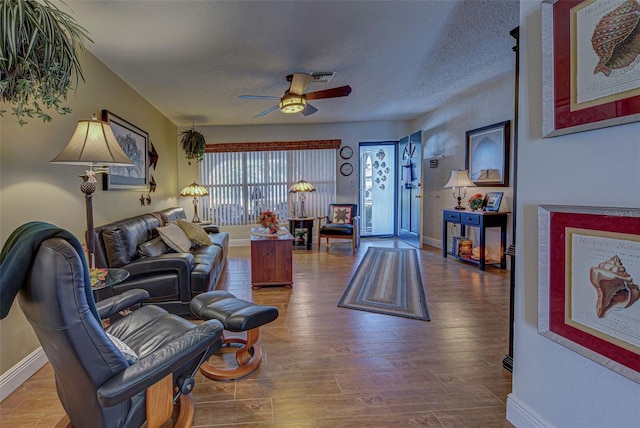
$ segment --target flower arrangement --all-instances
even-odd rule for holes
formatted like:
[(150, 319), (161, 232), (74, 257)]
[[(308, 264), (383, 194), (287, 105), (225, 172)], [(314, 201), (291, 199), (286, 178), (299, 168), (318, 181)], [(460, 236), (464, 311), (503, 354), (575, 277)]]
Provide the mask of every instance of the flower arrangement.
[(94, 288), (98, 286), (101, 282), (105, 280), (108, 272), (106, 268), (90, 268), (89, 270), (91, 286)]
[(482, 208), (484, 198), (482, 194), (477, 193), (472, 196), (471, 197), (468, 201), (469, 206), (472, 210), (476, 210)]
[(261, 212), (258, 218), (257, 223), (263, 227), (269, 229), (270, 233), (274, 234), (278, 232), (279, 228), (277, 215), (273, 212), (269, 210)]

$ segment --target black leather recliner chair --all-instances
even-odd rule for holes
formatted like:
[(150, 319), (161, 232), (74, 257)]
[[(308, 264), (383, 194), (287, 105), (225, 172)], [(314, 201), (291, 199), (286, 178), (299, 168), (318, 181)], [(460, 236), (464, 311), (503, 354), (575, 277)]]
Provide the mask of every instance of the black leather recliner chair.
[[(90, 283), (84, 279), (87, 274), (86, 263), (77, 250), (79, 243), (55, 236), (42, 241), (39, 246), (34, 245), (35, 256), (28, 268), (26, 279), (20, 288), (18, 297), (21, 308), (34, 330), (53, 368), (58, 395), (72, 425), (76, 427), (140, 427), (146, 420), (148, 427), (161, 425), (172, 416), (174, 403), (179, 400), (181, 415), (177, 419), (186, 426), (191, 426), (193, 418), (193, 402), (189, 394), (193, 385), (193, 376), (202, 362), (220, 348), (223, 326), (217, 321), (207, 321), (197, 325), (153, 305), (145, 306), (112, 323), (105, 330), (100, 318), (104, 319), (148, 297), (145, 290), (132, 290), (95, 304), (92, 297)], [(105, 331), (126, 343), (137, 355), (140, 361), (130, 364), (108, 336)], [(157, 396), (168, 397), (168, 402), (154, 403)], [(8, 268), (8, 260), (3, 249), (3, 268)], [(20, 237), (11, 236), (8, 241), (19, 242)]]

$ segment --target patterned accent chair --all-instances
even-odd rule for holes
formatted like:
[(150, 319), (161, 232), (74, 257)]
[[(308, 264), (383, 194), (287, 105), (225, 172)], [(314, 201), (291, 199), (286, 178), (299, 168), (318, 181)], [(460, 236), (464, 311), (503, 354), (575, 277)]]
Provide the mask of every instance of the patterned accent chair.
[[(354, 255), (359, 243), (359, 227), (358, 204), (329, 204), (328, 215), (324, 217), (319, 217), (318, 248), (319, 252), (322, 238), (326, 238), (327, 252), (329, 248), (329, 239), (347, 239), (352, 241), (352, 252)], [(327, 222), (323, 225), (323, 221)]]

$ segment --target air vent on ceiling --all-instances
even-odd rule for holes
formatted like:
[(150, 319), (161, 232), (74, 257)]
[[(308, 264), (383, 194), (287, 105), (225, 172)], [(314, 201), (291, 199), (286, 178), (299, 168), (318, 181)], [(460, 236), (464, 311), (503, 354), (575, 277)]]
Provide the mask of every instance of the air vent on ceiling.
[(335, 75), (335, 71), (333, 72), (313, 72), (309, 73), (313, 78), (312, 82), (323, 83), (328, 83), (333, 77)]

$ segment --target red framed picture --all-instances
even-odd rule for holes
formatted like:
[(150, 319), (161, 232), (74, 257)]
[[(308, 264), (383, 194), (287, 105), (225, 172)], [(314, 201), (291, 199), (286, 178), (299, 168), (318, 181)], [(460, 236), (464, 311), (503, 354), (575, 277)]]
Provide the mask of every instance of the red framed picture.
[(538, 330), (540, 334), (640, 384), (640, 285), (640, 209), (557, 206), (539, 206), (538, 211), (539, 240), (538, 253), (539, 267), (538, 290), (539, 299), (538, 318)]
[(543, 126), (543, 137), (548, 137), (639, 121), (640, 117), (640, 44), (636, 35), (639, 26), (640, 0), (544, 0), (542, 4)]

